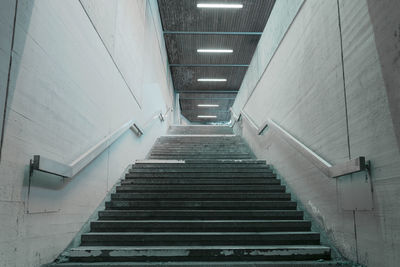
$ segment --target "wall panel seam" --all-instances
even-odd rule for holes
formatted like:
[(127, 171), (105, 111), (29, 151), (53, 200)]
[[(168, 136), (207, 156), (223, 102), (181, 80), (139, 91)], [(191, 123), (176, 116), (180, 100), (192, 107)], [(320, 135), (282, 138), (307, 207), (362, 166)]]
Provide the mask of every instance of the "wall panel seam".
[(88, 13), (81, 0), (79, 0), (79, 2), (83, 10), (90, 22), (92, 26), (97, 34), (103, 45), (110, 57), (120, 75), (127, 87), (129, 91), (139, 108), (142, 109), (141, 105), (140, 104), (126, 80), (114, 58), (109, 50), (106, 45), (104, 41), (96, 27)]
[(347, 102), (346, 81), (345, 77), (344, 58), (343, 48), (342, 27), (341, 22), (340, 9), (339, 0), (337, 0), (338, 16), (338, 23), (340, 42), (341, 61), (343, 85), (344, 95), (345, 115), (346, 123), (347, 145), (348, 147), (348, 158), (351, 159), (350, 139), (349, 132), (348, 108)]
[(15, 30), (17, 14), (18, 6), (18, 0), (15, 0), (15, 9), (13, 22), (13, 26), (11, 42), (8, 71), (7, 81), (5, 91), (6, 89), (5, 96), (4, 103), (3, 117), (1, 122), (2, 126), (1, 130), (0, 147), (0, 162), (1, 162), (4, 137), (5, 131), (6, 117), (7, 103), (9, 91), (11, 77), (11, 73), (13, 57), (14, 44), (15, 36)]
[[(162, 69), (164, 70), (164, 74), (166, 75), (167, 79), (167, 83), (173, 86), (173, 84), (171, 74), (169, 67), (168, 56), (165, 58), (166, 64)], [(158, 44), (159, 52), (161, 59), (163, 62), (164, 63), (162, 52), (162, 48), (160, 44), (161, 44), (158, 33), (156, 36)], [(152, 17), (152, 21), (155, 28), (156, 30), (157, 26), (156, 23), (154, 20), (154, 16), (155, 16), (152, 9), (152, 5), (150, 3), (149, 5), (149, 9)], [(162, 32), (164, 31), (162, 21), (162, 19), (160, 15), (161, 28)], [(171, 90), (168, 90), (170, 98), (172, 99), (170, 99), (172, 102), (173, 95), (171, 94)], [(165, 51), (167, 51), (165, 45), (165, 39), (163, 42)], [(156, 2), (157, 4), (158, 7), (158, 2)], [(164, 40), (163, 34), (162, 37)]]
[[(248, 97), (245, 103), (242, 108), (243, 111), (251, 98), (254, 92), (261, 80), (264, 75), (270, 64), (274, 58), (282, 43), (286, 36), (301, 10), (306, 0), (304, 0), (301, 4), (296, 14), (286, 30), (284, 34), (278, 44), (271, 57), (260, 76), (258, 78), (256, 83), (252, 89), (251, 88), (251, 92)], [(251, 61), (250, 65), (252, 63)]]

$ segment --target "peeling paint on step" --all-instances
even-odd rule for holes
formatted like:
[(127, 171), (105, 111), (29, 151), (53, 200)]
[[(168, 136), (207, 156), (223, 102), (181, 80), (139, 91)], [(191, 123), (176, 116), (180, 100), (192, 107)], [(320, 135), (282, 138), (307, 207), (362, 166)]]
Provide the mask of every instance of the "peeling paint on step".
[(109, 256), (114, 257), (136, 257), (140, 256), (153, 257), (161, 257), (165, 256), (169, 257), (176, 256), (189, 256), (190, 251), (188, 250), (170, 250), (167, 249), (163, 250), (114, 250), (109, 252)]
[(220, 252), (221, 255), (228, 256), (234, 255), (234, 251), (232, 250), (224, 250)]
[(285, 250), (277, 250), (273, 249), (275, 250), (254, 250), (249, 253), (248, 254), (248, 255), (255, 256), (279, 256), (298, 255), (310, 255), (315, 254), (315, 251), (313, 250), (309, 250), (305, 249), (299, 250), (298, 251), (289, 249)]
[(74, 257), (96, 257), (101, 255), (103, 253), (99, 250), (77, 250), (70, 254)]

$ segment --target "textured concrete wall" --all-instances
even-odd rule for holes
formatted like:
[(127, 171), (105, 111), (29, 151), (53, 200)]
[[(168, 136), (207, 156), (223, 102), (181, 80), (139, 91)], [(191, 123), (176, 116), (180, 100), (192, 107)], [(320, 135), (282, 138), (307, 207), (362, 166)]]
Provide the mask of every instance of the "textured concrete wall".
[(15, 0), (6, 0), (1, 3), (0, 14), (0, 32), (1, 36), (0, 41), (0, 151), (2, 146), (2, 137), (4, 122), (4, 114), (6, 102), (6, 96), (7, 92), (10, 63), (12, 41), (14, 20), (15, 14)]
[[(247, 91), (254, 91), (244, 108), (257, 125), (261, 126), (267, 118), (272, 118), (292, 134), (318, 154), (333, 164), (342, 162), (358, 156), (366, 156), (372, 163), (372, 188), (366, 192), (362, 180), (349, 185), (348, 181), (356, 181), (356, 176), (333, 179), (326, 177), (300, 154), (277, 136), (275, 132), (268, 130), (259, 137), (245, 120), (235, 129), (243, 135), (258, 157), (267, 159), (276, 169), (318, 224), (324, 229), (335, 246), (348, 258), (369, 266), (399, 266), (400, 230), (399, 226), (400, 212), (397, 206), (400, 200), (400, 157), (390, 111), (387, 93), (378, 54), (373, 27), (366, 0), (308, 0), (304, 3), (255, 88), (246, 88)], [(235, 103), (235, 114), (240, 111), (246, 101)], [(373, 209), (368, 209), (366, 203), (373, 201)], [(343, 44), (343, 66), (341, 44)], [(379, 14), (382, 18), (387, 15)]]
[(388, 98), (393, 122), (398, 142), (399, 149), (400, 151), (400, 69), (400, 1), (394, 0), (376, 1), (368, 0), (368, 5), (372, 23), (374, 29), (375, 39), (380, 61)]
[(247, 71), (240, 88), (240, 91), (235, 100), (233, 107), (232, 107), (235, 112), (239, 113), (253, 92), (263, 73), (266, 68), (275, 54), (276, 49), (278, 48), (281, 42), (303, 2), (305, 0), (280, 0), (275, 2), (275, 4), (265, 27), (264, 32), (260, 39), (257, 47), (255, 51), (250, 65)]
[[(0, 266), (37, 266), (51, 261), (64, 249), (101, 201), (128, 165), (138, 158), (144, 158), (157, 136), (165, 133), (169, 122), (162, 123), (152, 117), (172, 106), (172, 91), (156, 1), (110, 1), (18, 0), (18, 4), (10, 87), (6, 112), (5, 131), (0, 171)], [(29, 184), (28, 163), (33, 154), (38, 154), (68, 164), (107, 135), (131, 119), (135, 119), (146, 133), (139, 139), (130, 130), (74, 178), (63, 181), (56, 177), (35, 172)], [(1, 92), (4, 92), (4, 77), (8, 74), (7, 65), (10, 52), (10, 32), (12, 32), (15, 1), (1, 1), (0, 6), (1, 41), (0, 45), (1, 65)]]

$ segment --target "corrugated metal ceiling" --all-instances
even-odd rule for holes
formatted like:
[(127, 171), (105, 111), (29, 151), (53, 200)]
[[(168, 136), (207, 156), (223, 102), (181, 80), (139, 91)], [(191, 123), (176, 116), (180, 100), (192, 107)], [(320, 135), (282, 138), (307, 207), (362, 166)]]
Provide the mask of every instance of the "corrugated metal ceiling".
[[(247, 67), (171, 67), (171, 72), (173, 77), (173, 81), (175, 90), (179, 92), (200, 91), (208, 91), (212, 90), (217, 91), (238, 91), (246, 71), (247, 71)], [(225, 78), (228, 80), (225, 82), (198, 82), (197, 79), (201, 79), (204, 78)]]
[[(230, 117), (229, 109), (232, 105), (238, 89), (239, 89), (258, 42), (274, 5), (275, 0), (158, 0), (159, 8), (171, 72), (175, 90), (180, 93), (180, 101), (182, 113), (188, 120), (195, 122), (217, 122), (228, 121)], [(197, 3), (239, 3), (244, 5), (242, 9), (203, 9), (197, 8)], [(211, 49), (209, 48), (232, 49), (234, 53), (224, 54), (203, 54), (197, 53), (197, 49)], [(198, 78), (226, 78), (227, 82), (197, 82)], [(198, 115), (216, 115), (217, 119), (207, 119), (197, 118)], [(205, 108), (196, 106), (200, 104), (218, 104), (219, 107)]]
[[(224, 32), (262, 32), (269, 17), (269, 15), (275, 2), (274, 0), (224, 0), (158, 0), (164, 31), (181, 31)], [(243, 9), (200, 9), (196, 7), (197, 3), (239, 3), (243, 4)]]
[[(242, 35), (190, 34), (164, 34), (165, 42), (168, 50), (169, 64), (193, 64), (194, 62), (197, 64), (249, 64), (253, 55), (260, 37), (260, 35)], [(226, 54), (217, 54), (197, 53), (197, 48), (209, 48), (232, 49), (236, 53)]]

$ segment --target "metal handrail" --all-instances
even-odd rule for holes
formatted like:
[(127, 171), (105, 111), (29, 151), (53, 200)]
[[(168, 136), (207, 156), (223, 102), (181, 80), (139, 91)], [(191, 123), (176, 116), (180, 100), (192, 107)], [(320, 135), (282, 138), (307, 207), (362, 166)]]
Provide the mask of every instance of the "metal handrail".
[(235, 114), (235, 113), (232, 108), (231, 106), (229, 109), (234, 119), (235, 120), (231, 123), (230, 127), (233, 128), (237, 121), (239, 121), (241, 118), (241, 114), (242, 116), (241, 112), (239, 115)]
[(35, 170), (52, 174), (66, 178), (70, 178), (73, 177), (83, 169), (106, 149), (112, 144), (124, 133), (130, 128), (137, 136), (141, 136), (143, 132), (134, 122), (134, 120), (130, 120), (124, 124), (116, 130), (104, 138), (99, 142), (91, 148), (69, 164), (61, 163), (44, 157), (40, 155), (34, 155), (32, 160), (30, 160), (30, 176), (33, 172)]
[(363, 156), (357, 157), (346, 162), (333, 165), (331, 164), (309, 148), (284, 129), (271, 119), (269, 119), (259, 128), (254, 121), (242, 110), (241, 114), (257, 132), (258, 135), (261, 135), (265, 130), (270, 128), (277, 132), (281, 138), (285, 140), (288, 144), (292, 146), (298, 151), (327, 176), (333, 178), (335, 178), (343, 176), (362, 171), (369, 170), (370, 164)]

